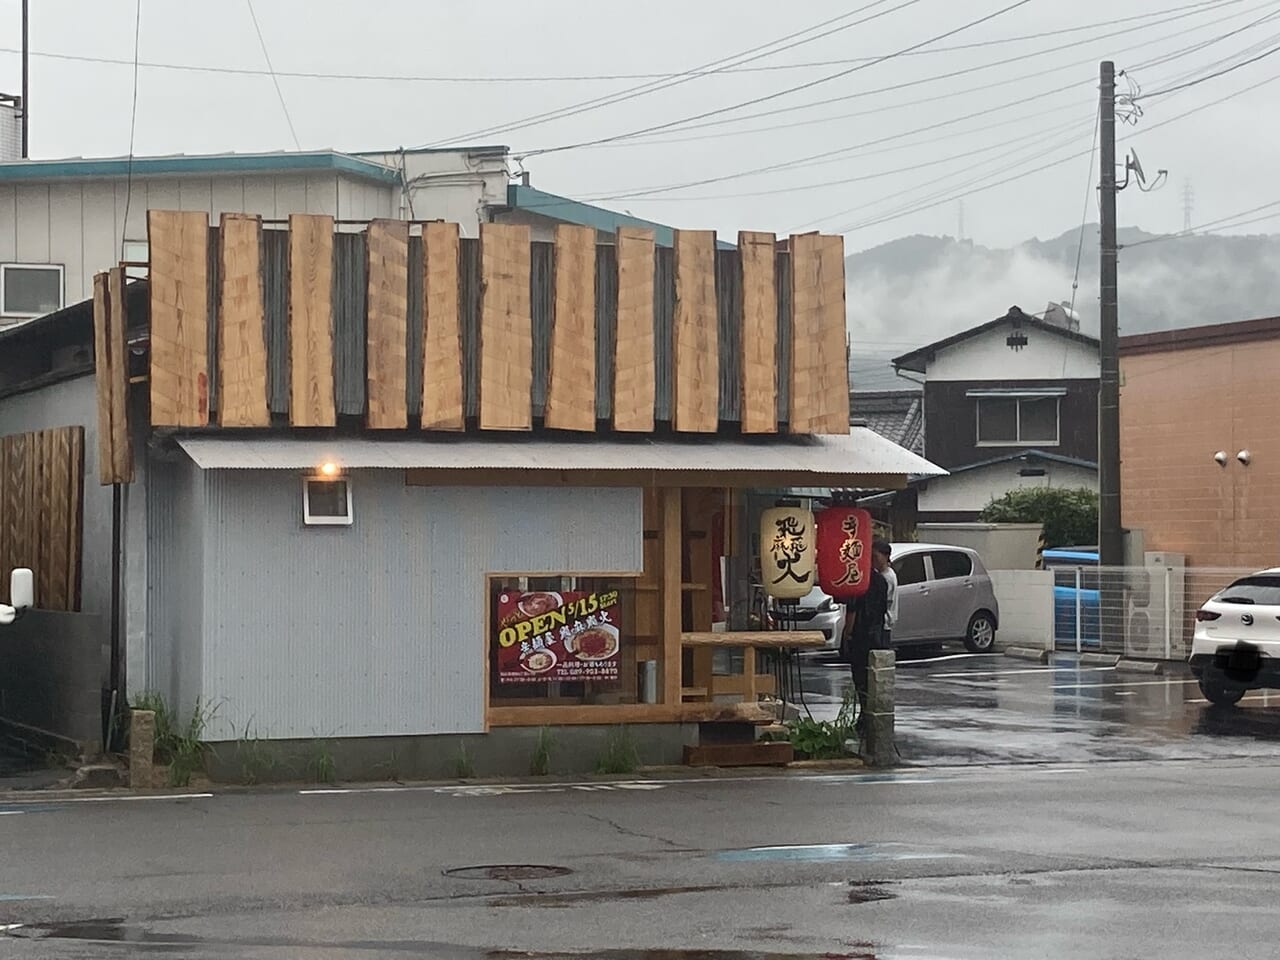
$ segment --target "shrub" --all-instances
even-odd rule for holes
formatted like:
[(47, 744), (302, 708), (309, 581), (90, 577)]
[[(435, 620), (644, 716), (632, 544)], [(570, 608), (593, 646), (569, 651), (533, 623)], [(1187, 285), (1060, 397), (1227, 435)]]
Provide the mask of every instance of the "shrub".
[(1097, 541), (1099, 495), (1093, 490), (1043, 487), (1036, 487), (1010, 491), (1003, 496), (992, 501), (979, 515), (979, 521), (997, 523), (1042, 523), (1046, 547), (1055, 547), (1089, 545)]

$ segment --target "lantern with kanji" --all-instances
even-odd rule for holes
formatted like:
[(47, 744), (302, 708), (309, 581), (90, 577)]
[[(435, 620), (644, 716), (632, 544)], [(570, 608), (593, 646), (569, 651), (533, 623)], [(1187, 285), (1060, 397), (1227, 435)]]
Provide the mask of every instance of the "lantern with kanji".
[(866, 510), (847, 506), (831, 506), (821, 511), (817, 519), (817, 553), (818, 583), (823, 591), (837, 600), (848, 600), (862, 595), (869, 586), (871, 570), (872, 534), (872, 518)]
[(814, 516), (809, 510), (798, 507), (785, 506), (766, 509), (762, 515), (760, 535), (761, 567), (763, 586), (766, 594), (774, 598), (795, 600), (807, 595), (815, 584), (815, 549)]

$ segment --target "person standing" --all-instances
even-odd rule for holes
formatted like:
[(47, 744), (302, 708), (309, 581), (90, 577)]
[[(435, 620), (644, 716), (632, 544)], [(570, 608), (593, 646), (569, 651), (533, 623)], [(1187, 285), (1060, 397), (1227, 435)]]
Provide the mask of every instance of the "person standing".
[(891, 635), (898, 617), (898, 581), (897, 576), (891, 565), (891, 546), (886, 540), (877, 539), (873, 542), (872, 555), (872, 567), (883, 576), (887, 585), (887, 600), (882, 641), (879, 645), (879, 649), (891, 649)]
[(848, 606), (844, 633), (841, 644), (842, 659), (849, 663), (859, 705), (857, 729), (862, 730), (868, 687), (868, 659), (871, 650), (878, 648), (885, 638), (885, 625), (888, 608), (888, 582), (875, 563), (873, 547), (873, 562), (868, 589)]

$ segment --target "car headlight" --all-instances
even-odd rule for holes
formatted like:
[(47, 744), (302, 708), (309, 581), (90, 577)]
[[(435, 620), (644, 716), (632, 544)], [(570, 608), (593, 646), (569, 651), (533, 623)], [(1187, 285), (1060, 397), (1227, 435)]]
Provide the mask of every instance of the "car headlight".
[(820, 612), (828, 612), (835, 609), (835, 604), (833, 599), (829, 597), (825, 597), (818, 605), (816, 609)]

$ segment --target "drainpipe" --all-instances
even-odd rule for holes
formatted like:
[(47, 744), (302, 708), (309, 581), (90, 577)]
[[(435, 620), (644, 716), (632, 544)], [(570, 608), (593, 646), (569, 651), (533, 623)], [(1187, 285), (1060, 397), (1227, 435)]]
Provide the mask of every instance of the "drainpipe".
[(119, 482), (112, 485), (112, 530), (110, 608), (110, 656), (108, 684), (103, 693), (103, 749), (110, 752), (115, 732), (115, 717), (121, 705), (121, 697), (123, 693), (121, 625), (122, 536), (123, 520), (123, 487)]

